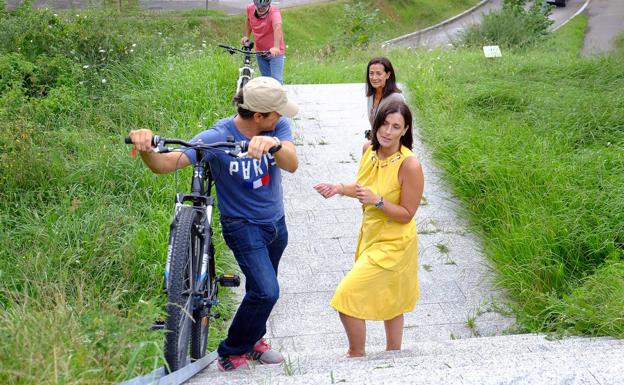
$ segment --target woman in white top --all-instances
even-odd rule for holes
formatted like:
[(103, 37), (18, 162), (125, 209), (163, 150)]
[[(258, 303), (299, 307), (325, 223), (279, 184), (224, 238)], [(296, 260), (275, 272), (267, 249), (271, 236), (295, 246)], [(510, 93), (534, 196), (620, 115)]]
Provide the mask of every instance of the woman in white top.
[[(378, 57), (370, 60), (367, 66), (366, 75), (367, 79), (366, 94), (368, 102), (367, 107), (368, 115), (371, 127), (377, 113), (383, 106), (392, 101), (400, 101), (405, 102), (402, 92), (397, 86), (394, 70), (390, 61), (384, 57)], [(365, 131), (365, 137), (369, 140), (370, 129)]]

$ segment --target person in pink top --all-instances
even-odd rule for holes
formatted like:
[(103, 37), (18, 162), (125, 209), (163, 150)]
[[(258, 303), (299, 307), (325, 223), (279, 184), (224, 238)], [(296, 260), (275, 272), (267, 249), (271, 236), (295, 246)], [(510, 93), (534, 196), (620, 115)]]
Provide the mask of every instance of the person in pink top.
[(277, 80), (283, 84), (283, 72), (285, 47), (282, 26), (282, 19), (280, 11), (276, 6), (271, 6), (271, 0), (253, 0), (253, 4), (249, 4), (246, 9), (246, 17), (245, 34), (241, 40), (241, 44), (245, 45), (249, 40), (252, 33), (255, 39), (255, 47), (257, 51), (269, 51), (268, 56), (257, 55), (257, 62), (262, 76), (270, 76)]

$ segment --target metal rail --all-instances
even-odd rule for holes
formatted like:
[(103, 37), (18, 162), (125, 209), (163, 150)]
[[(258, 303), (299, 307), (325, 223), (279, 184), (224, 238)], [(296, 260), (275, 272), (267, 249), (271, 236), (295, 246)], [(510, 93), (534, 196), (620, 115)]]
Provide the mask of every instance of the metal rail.
[(217, 352), (215, 351), (190, 364), (185, 366), (178, 370), (169, 374), (165, 375), (165, 370), (163, 366), (146, 375), (140, 376), (118, 384), (119, 385), (179, 385), (186, 381), (217, 359)]

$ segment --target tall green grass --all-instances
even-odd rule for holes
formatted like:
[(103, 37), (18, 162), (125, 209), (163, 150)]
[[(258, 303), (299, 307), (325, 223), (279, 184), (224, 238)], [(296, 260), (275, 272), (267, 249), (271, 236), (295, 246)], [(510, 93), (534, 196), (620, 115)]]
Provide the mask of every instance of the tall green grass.
[(585, 58), (579, 57), (585, 18), (576, 19), (550, 38), (543, 46), (527, 52), (503, 51), (503, 59), (486, 60), (477, 49), (440, 52), (416, 58), (398, 53), (397, 67), (405, 72), (424, 136), (458, 194), (466, 204), (476, 225), (483, 232), (486, 249), (500, 274), (500, 285), (507, 289), (515, 304), (520, 325), (527, 330), (579, 334), (624, 336), (624, 321), (622, 311), (624, 272), (621, 261), (624, 256), (624, 172), (624, 71), (619, 54)]

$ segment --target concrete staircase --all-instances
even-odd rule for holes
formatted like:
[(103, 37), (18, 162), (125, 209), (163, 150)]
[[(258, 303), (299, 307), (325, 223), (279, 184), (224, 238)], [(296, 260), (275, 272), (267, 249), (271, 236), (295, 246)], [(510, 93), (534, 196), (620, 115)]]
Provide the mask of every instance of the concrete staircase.
[(218, 372), (213, 364), (186, 384), (203, 385), (222, 383), (233, 384), (333, 384), (341, 383), (362, 384), (463, 384), (485, 385), (490, 384), (533, 384), (537, 385), (574, 384), (619, 385), (624, 384), (624, 341), (611, 339), (568, 338), (560, 340), (549, 340), (542, 335), (509, 335), (501, 336), (439, 341), (414, 341), (399, 352), (384, 352), (382, 346), (375, 346), (367, 357), (352, 359), (343, 357), (344, 350), (329, 350), (319, 341), (319, 351), (289, 354), (285, 353), (286, 361), (280, 365), (256, 365), (251, 370), (226, 373)]

